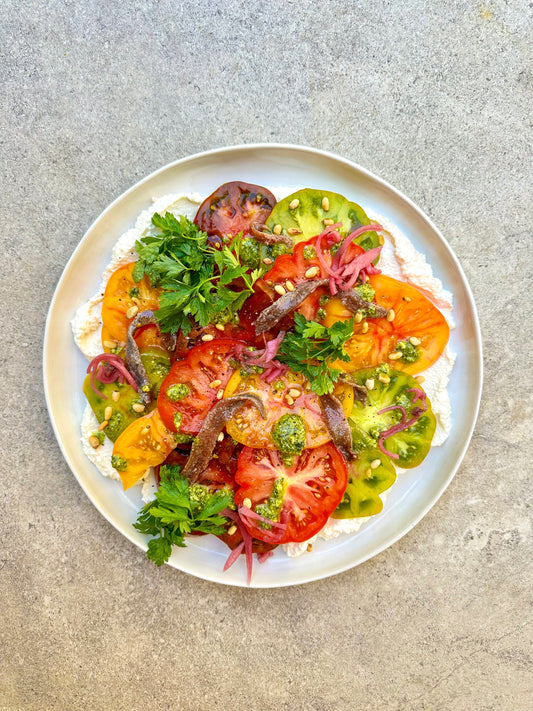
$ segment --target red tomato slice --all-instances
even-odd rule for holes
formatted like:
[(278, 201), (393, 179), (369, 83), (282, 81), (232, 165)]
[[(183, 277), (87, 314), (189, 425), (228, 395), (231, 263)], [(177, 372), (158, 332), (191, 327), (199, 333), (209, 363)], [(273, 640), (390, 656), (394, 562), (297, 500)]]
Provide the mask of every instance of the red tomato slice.
[[(312, 267), (317, 267), (321, 270), (316, 276), (320, 278), (327, 278), (328, 274), (316, 255), (316, 236), (306, 241), (300, 242), (295, 246), (293, 254), (282, 255), (277, 258), (271, 270), (265, 274), (264, 279), (267, 284), (278, 284), (285, 285), (288, 280), (295, 284), (305, 280), (305, 272)], [(321, 287), (311, 294), (296, 310), (310, 320), (314, 319), (318, 310), (320, 297), (324, 295), (330, 295), (329, 288)], [(348, 246), (347, 255), (349, 261), (365, 251), (360, 246), (352, 243)], [(332, 256), (329, 250), (324, 248), (328, 237), (322, 239), (322, 253), (327, 266), (331, 266)], [(292, 318), (290, 314), (288, 327), (292, 324)]]
[(216, 190), (201, 204), (194, 221), (201, 230), (212, 236), (224, 237), (228, 235), (234, 236), (242, 231), (244, 235), (250, 234), (251, 223), (265, 223), (276, 202), (275, 196), (264, 187), (239, 181), (234, 181), (223, 184)]
[(235, 503), (240, 506), (246, 498), (250, 499), (253, 511), (259, 505), (268, 501), (276, 481), (281, 479), (285, 488), (279, 521), (286, 524), (286, 529), (266, 528), (258, 521), (245, 517), (244, 522), (247, 529), (253, 537), (274, 544), (305, 541), (317, 533), (324, 525), (341, 500), (347, 485), (347, 465), (342, 455), (332, 442), (311, 450), (304, 450), (289, 469), (284, 466), (278, 452), (274, 450), (244, 448), (239, 458), (238, 467), (235, 479), (240, 488), (236, 492)]
[[(157, 406), (163, 420), (170, 430), (178, 431), (174, 420), (176, 413), (181, 415), (180, 432), (193, 435), (198, 433), (207, 414), (216, 400), (218, 391), (225, 387), (233, 371), (229, 361), (234, 348), (238, 341), (230, 339), (220, 339), (215, 341), (200, 344), (191, 349), (185, 359), (175, 362), (161, 386)], [(187, 396), (178, 400), (173, 400), (168, 393), (170, 387), (179, 384), (186, 385), (189, 389)], [(220, 385), (211, 387), (212, 382), (220, 380)]]
[[(378, 319), (365, 319), (369, 329), (364, 334), (362, 330), (364, 323), (354, 324), (354, 335), (345, 345), (351, 359), (349, 363), (337, 362), (332, 366), (347, 372), (352, 372), (386, 362), (396, 369), (412, 374), (419, 373), (432, 365), (442, 353), (449, 339), (449, 327), (442, 313), (414, 286), (387, 276), (380, 274), (369, 277), (369, 282), (375, 290), (375, 302), (386, 308), (394, 310), (394, 318), (391, 322), (384, 318)], [(394, 352), (398, 352), (398, 342), (404, 342), (413, 337), (419, 340), (420, 358), (412, 363), (406, 363), (401, 360), (390, 360), (389, 355)], [(346, 309), (338, 299), (332, 299), (324, 306), (327, 314), (324, 324), (329, 327), (336, 321), (349, 319), (353, 314)]]

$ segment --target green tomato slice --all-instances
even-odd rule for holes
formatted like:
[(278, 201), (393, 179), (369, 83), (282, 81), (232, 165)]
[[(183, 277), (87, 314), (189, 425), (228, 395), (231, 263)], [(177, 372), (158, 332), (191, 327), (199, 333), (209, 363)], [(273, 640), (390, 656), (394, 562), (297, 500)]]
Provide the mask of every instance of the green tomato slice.
[(390, 461), (380, 450), (371, 448), (359, 453), (358, 457), (348, 464), (348, 484), (342, 500), (331, 516), (338, 519), (365, 517), (380, 513), (383, 508), (383, 503), (379, 495), (393, 485), (396, 480), (395, 468)]
[[(141, 412), (136, 412), (133, 408), (133, 404), (142, 404), (142, 398), (126, 381), (123, 385), (118, 382), (103, 384), (95, 377), (95, 386), (106, 398), (101, 397), (92, 389), (90, 374), (86, 377), (83, 386), (83, 391), (99, 423), (104, 421), (106, 408), (112, 406), (112, 413), (108, 425), (103, 431), (110, 440), (115, 442), (119, 435), (135, 420), (153, 410), (157, 402), (157, 394), (163, 381), (170, 369), (170, 359), (167, 353), (161, 349), (153, 347), (140, 350), (141, 358), (152, 386), (154, 397), (152, 404), (148, 406)], [(118, 400), (113, 400), (112, 395), (115, 390), (119, 392)]]
[[(376, 448), (381, 433), (402, 422), (403, 417), (401, 409), (393, 409), (386, 412), (380, 411), (393, 406), (402, 406), (405, 410), (407, 422), (413, 417), (413, 411), (421, 405), (420, 401), (413, 402), (415, 394), (409, 391), (413, 389), (423, 390), (418, 383), (411, 375), (391, 369), (385, 365), (375, 368), (361, 370), (354, 374), (354, 381), (362, 386), (373, 380), (373, 388), (367, 390), (367, 399), (365, 404), (355, 400), (351, 415), (348, 419), (352, 432), (353, 443), (355, 450), (361, 452), (369, 448)], [(430, 400), (426, 398), (427, 408), (410, 427), (385, 439), (384, 444), (386, 450), (399, 456), (393, 460), (396, 465), (402, 468), (412, 468), (418, 466), (428, 454), (436, 426), (436, 420), (431, 408)], [(384, 383), (379, 380), (380, 375), (390, 381)]]
[[(295, 243), (309, 239), (321, 233), (325, 228), (323, 219), (331, 219), (336, 223), (342, 223), (339, 233), (344, 237), (362, 225), (370, 224), (371, 220), (367, 216), (363, 209), (357, 204), (349, 201), (342, 195), (329, 191), (306, 188), (292, 194), (276, 204), (269, 216), (266, 225), (272, 231), (275, 225), (281, 225), (281, 233), (292, 237)], [(376, 247), (380, 244), (377, 232), (368, 232), (353, 241), (366, 250)], [(299, 201), (297, 208), (290, 209), (290, 204), (297, 200)], [(300, 234), (290, 234), (296, 230), (300, 230)], [(323, 204), (328, 205), (328, 211), (324, 209)]]

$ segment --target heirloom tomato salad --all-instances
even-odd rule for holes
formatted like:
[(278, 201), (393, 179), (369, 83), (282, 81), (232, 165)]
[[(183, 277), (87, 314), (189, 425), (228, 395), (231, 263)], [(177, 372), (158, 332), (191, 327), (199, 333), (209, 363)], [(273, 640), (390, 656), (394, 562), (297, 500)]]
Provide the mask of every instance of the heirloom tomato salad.
[(159, 566), (169, 558), (173, 546), (185, 546), (188, 534), (217, 536), (229, 548), (225, 570), (244, 554), (250, 583), (254, 552), (261, 564), (280, 546), (311, 550), (316, 534), (342, 526), (380, 513), (383, 507), (382, 495), (406, 469), (417, 467), (428, 454), (438, 424), (421, 373), (430, 372), (447, 347), (450, 325), (429, 292), (387, 273), (383, 267), (384, 227), (354, 202), (327, 190), (301, 189), (278, 201), (267, 188), (242, 182), (230, 182), (219, 187), (188, 216), (176, 210), (151, 213), (150, 225), (131, 246), (128, 257), (106, 275), (97, 324), (101, 345), (90, 361), (83, 387), (94, 427), (83, 435), (90, 450), (105, 452), (105, 464), (126, 489), (151, 479), (151, 490), (134, 526), (149, 537), (148, 556)]

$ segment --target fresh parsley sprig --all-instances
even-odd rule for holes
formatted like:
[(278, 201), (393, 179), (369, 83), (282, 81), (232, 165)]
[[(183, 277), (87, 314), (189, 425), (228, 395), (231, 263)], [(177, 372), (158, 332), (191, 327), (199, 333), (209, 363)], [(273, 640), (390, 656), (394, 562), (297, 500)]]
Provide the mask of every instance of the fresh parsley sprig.
[[(259, 276), (258, 269), (249, 273), (249, 268), (241, 263), (240, 255), (242, 236), (235, 236), (230, 245), (221, 244), (218, 249), (197, 226), (184, 216), (177, 217), (167, 212), (164, 217), (157, 213), (152, 216), (152, 223), (158, 234), (147, 236), (136, 242), (136, 250), (139, 256), (132, 275), (136, 283), (146, 274), (152, 286), (161, 287), (160, 307), (156, 313), (162, 331), (177, 333), (181, 328), (186, 335), (191, 330), (193, 321), (204, 327), (210, 323), (228, 319), (235, 315), (252, 292), (254, 283)], [(243, 280), (238, 291), (229, 286), (238, 279)]]
[(190, 485), (187, 479), (180, 475), (180, 466), (165, 466), (160, 469), (161, 482), (154, 499), (142, 508), (134, 527), (142, 533), (156, 537), (149, 540), (147, 556), (159, 566), (168, 560), (173, 545), (185, 547), (184, 535), (194, 531), (219, 535), (225, 531), (228, 519), (220, 515), (223, 510), (233, 505), (233, 492), (229, 489), (222, 489), (212, 492), (208, 487), (198, 484)]
[(335, 383), (339, 377), (342, 371), (330, 367), (331, 363), (338, 360), (349, 362), (350, 358), (345, 349), (345, 343), (353, 334), (353, 318), (347, 321), (338, 321), (328, 328), (314, 321), (309, 321), (301, 314), (295, 312), (294, 321), (294, 331), (288, 332), (280, 346), (276, 357), (279, 361), (288, 365), (291, 370), (302, 373), (308, 380), (312, 389), (319, 395), (332, 392)]

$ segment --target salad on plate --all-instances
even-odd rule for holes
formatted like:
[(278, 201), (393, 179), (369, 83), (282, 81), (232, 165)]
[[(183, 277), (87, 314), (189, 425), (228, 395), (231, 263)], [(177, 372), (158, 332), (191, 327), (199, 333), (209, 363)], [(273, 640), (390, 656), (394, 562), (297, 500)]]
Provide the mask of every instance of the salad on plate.
[(78, 309), (72, 324), (76, 342), (89, 361), (83, 390), (88, 403), (81, 423), (84, 452), (104, 475), (120, 480), (124, 490), (141, 485), (144, 503), (134, 527), (148, 536), (148, 555), (158, 566), (169, 559), (174, 546), (186, 546), (188, 535), (215, 535), (229, 548), (225, 570), (244, 554), (250, 583), (254, 553), (262, 564), (280, 547), (290, 556), (312, 552), (314, 540), (355, 532), (365, 520), (382, 512), (386, 492), (405, 470), (419, 466), (434, 445), (442, 445), (450, 430), (451, 413), (446, 387), (455, 357), (448, 345), (452, 316), (452, 298), (407, 237), (380, 215), (370, 216), (357, 204), (334, 191), (273, 189), (236, 181), (223, 184), (206, 199), (197, 194), (163, 196), (138, 218), (137, 225), (118, 240), (98, 294)]

